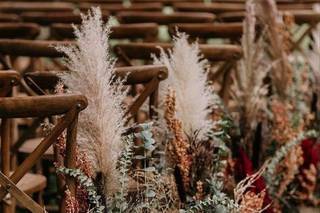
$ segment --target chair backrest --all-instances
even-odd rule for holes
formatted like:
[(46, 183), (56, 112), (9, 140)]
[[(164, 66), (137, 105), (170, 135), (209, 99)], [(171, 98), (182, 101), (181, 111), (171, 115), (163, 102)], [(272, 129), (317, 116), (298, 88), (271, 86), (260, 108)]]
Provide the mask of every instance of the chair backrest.
[(241, 21), (236, 23), (203, 23), (187, 24), (189, 23), (183, 24), (175, 24), (169, 25), (169, 31), (170, 35), (175, 35), (178, 28), (179, 32), (184, 32), (194, 38), (206, 39), (213, 38), (227, 38), (233, 40), (237, 40), (242, 36), (243, 28)]
[(219, 2), (205, 3), (197, 3), (183, 2), (181, 3), (175, 3), (174, 2), (173, 7), (175, 11), (188, 12), (205, 12), (217, 14), (224, 12), (244, 11), (245, 9), (245, 4), (241, 3), (223, 3)]
[(124, 11), (162, 11), (163, 7), (163, 6), (161, 3), (157, 2), (152, 2), (148, 3), (134, 3), (127, 6), (121, 3), (116, 4), (112, 3), (101, 3), (97, 4), (89, 3), (80, 3), (78, 6), (80, 10), (85, 12), (93, 6), (99, 6), (103, 12), (104, 11), (109, 12), (114, 15), (119, 12)]
[(15, 14), (3, 13), (0, 12), (0, 22), (17, 22), (21, 21), (20, 17), (19, 16)]
[[(312, 24), (320, 22), (320, 13), (310, 10), (285, 10), (288, 12), (293, 15), (294, 19), (297, 24)], [(217, 19), (220, 21), (225, 22), (242, 22), (245, 16), (245, 12), (225, 12), (227, 13), (222, 13), (218, 15)]]
[[(0, 105), (1, 133), (1, 164), (0, 181), (1, 185), (0, 190), (0, 200), (3, 200), (7, 193), (9, 193), (19, 201), (26, 208), (33, 212), (44, 212), (44, 209), (16, 186), (16, 185), (36, 163), (44, 154), (51, 145), (55, 143), (63, 131), (67, 130), (65, 167), (75, 169), (76, 167), (76, 130), (78, 114), (81, 110), (85, 109), (87, 105), (87, 101), (85, 97), (81, 95), (61, 95), (59, 96), (18, 97), (0, 98)], [(32, 153), (10, 174), (10, 120), (16, 118), (53, 116), (54, 115), (64, 115), (48, 135), (42, 141)], [(75, 180), (67, 176), (65, 188), (68, 188), (73, 196), (75, 195)], [(65, 203), (65, 199), (61, 202)]]
[[(120, 59), (125, 60), (129, 59), (129, 64), (131, 59), (151, 60), (151, 54), (159, 55), (160, 51), (159, 46), (166, 50), (167, 49), (172, 48), (172, 44), (166, 43), (124, 43), (115, 45), (114, 50)], [(201, 53), (205, 56), (204, 57), (211, 61), (221, 61), (233, 59), (238, 60), (241, 56), (242, 52), (240, 46), (236, 45), (231, 45), (227, 44), (223, 45), (211, 44), (203, 44), (199, 45)]]
[[(113, 39), (128, 39), (132, 40), (137, 39), (141, 39), (145, 41), (155, 41), (157, 40), (158, 32), (158, 25), (154, 23), (143, 23), (139, 24), (122, 24), (118, 26), (113, 26), (111, 27), (111, 31), (110, 38)], [(50, 29), (52, 34), (51, 35), (52, 38), (60, 40), (69, 39), (74, 39), (74, 32), (73, 27), (69, 24), (53, 24)]]
[(7, 2), (0, 2), (0, 12), (12, 13), (33, 12), (54, 12), (61, 11), (59, 12), (66, 11), (73, 11), (74, 7), (74, 5), (69, 3), (59, 2), (13, 2), (9, 1)]
[[(20, 16), (23, 21), (26, 22), (36, 23), (42, 25), (50, 25), (56, 23), (67, 23), (72, 24), (70, 23), (76, 24), (80, 24), (82, 21), (81, 17), (79, 13), (75, 13), (71, 11), (63, 11), (61, 12), (22, 12)], [(108, 12), (102, 12), (102, 17), (104, 21), (107, 21), (110, 15)]]
[(157, 2), (161, 3), (167, 6), (172, 6), (174, 3), (179, 2), (203, 2), (203, 0), (133, 0), (130, 2), (137, 3), (142, 3)]
[(26, 39), (33, 39), (37, 37), (39, 35), (40, 31), (40, 26), (36, 25), (38, 24), (28, 23), (1, 23), (0, 21), (0, 38), (8, 38), (13, 39), (17, 38)]
[[(128, 109), (126, 115), (130, 115), (128, 121), (133, 118), (137, 115), (138, 111), (142, 105), (147, 99), (149, 96), (149, 116), (151, 117), (155, 115), (155, 109), (158, 104), (158, 86), (161, 81), (167, 78), (168, 74), (166, 67), (160, 66), (148, 65), (150, 66), (140, 66), (122, 67), (116, 68), (115, 72), (116, 78), (120, 78), (125, 80), (124, 84), (129, 85), (144, 84), (145, 87), (142, 93), (137, 97), (133, 103)], [(24, 78), (27, 84), (36, 92), (40, 95), (46, 94), (44, 91), (53, 89), (59, 80), (57, 72), (34, 72), (25, 74)]]
[(116, 15), (120, 23), (135, 23), (152, 22), (163, 25), (166, 25), (174, 23), (209, 23), (214, 21), (215, 17), (213, 14), (207, 13), (197, 13), (177, 12), (170, 14), (165, 14), (161, 12), (120, 12)]

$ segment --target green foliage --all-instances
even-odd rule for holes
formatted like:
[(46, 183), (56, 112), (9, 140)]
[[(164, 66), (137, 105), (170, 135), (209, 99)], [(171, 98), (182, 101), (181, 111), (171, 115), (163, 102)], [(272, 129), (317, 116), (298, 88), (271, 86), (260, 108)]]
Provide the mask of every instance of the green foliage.
[(57, 173), (61, 173), (71, 177), (75, 178), (82, 187), (86, 190), (88, 194), (88, 198), (90, 206), (92, 207), (90, 211), (97, 213), (103, 213), (105, 208), (105, 206), (101, 205), (100, 198), (101, 200), (101, 196), (99, 196), (96, 190), (96, 188), (91, 178), (87, 176), (79, 169), (72, 169), (63, 167), (59, 167), (58, 169), (57, 167)]

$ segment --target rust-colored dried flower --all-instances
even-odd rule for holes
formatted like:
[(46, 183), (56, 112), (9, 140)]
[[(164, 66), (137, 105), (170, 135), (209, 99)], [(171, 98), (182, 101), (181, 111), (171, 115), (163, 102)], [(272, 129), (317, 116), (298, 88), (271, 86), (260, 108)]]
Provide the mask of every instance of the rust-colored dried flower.
[(72, 197), (71, 193), (68, 188), (65, 192), (66, 200), (66, 208), (65, 206), (66, 213), (79, 213), (79, 208), (77, 200), (73, 197)]
[(246, 192), (244, 195), (240, 204), (240, 207), (239, 212), (242, 213), (254, 213), (259, 212), (262, 210), (265, 196), (266, 194), (265, 190), (264, 190), (257, 194), (251, 191)]
[(174, 136), (170, 144), (169, 151), (172, 157), (179, 169), (181, 174), (184, 188), (187, 192), (190, 186), (190, 172), (192, 161), (192, 156), (188, 153), (189, 145), (186, 139), (182, 129), (182, 124), (179, 120), (175, 118), (175, 92), (169, 88), (165, 103), (166, 108), (165, 113), (165, 119), (167, 123), (169, 129), (173, 134)]
[(280, 197), (284, 192), (289, 184), (294, 180), (295, 176), (298, 171), (300, 166), (302, 165), (304, 161), (303, 157), (303, 153), (302, 149), (300, 145), (298, 145), (290, 151), (279, 167), (279, 171), (283, 176), (283, 177), (279, 185), (277, 196)]
[(304, 202), (302, 203), (307, 202), (315, 206), (320, 205), (320, 199), (317, 199), (314, 195), (315, 189), (316, 191), (317, 181), (317, 170), (314, 164), (311, 164), (309, 168), (310, 169), (304, 169), (300, 175), (298, 177), (298, 181), (299, 179), (301, 189), (297, 192), (296, 193), (297, 198), (298, 196), (299, 201)]

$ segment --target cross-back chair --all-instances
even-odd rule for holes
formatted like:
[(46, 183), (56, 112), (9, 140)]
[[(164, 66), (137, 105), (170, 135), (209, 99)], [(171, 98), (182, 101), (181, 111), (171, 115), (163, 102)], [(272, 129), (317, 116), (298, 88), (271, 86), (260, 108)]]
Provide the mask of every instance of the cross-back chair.
[[(76, 168), (76, 164), (75, 160), (76, 156), (76, 130), (78, 114), (82, 110), (88, 105), (85, 97), (81, 95), (61, 95), (59, 96), (18, 97), (1, 98), (0, 103), (1, 135), (2, 168), (0, 174), (0, 181), (1, 185), (0, 190), (0, 199), (2, 204), (4, 204), (3, 213), (8, 213), (12, 212), (7, 203), (14, 197), (23, 206), (32, 212), (36, 213), (45, 212), (45, 209), (19, 188), (19, 183), (41, 158), (41, 157), (50, 146), (56, 142), (58, 137), (65, 131), (67, 132), (66, 141), (66, 154), (64, 166), (68, 168)], [(9, 147), (10, 141), (10, 120), (15, 118), (36, 117), (43, 117), (52, 116), (55, 115), (63, 115), (63, 116), (52, 130), (19, 166), (10, 174), (10, 145)], [(67, 176), (65, 188), (64, 189), (68, 188), (73, 196), (75, 195), (75, 180)], [(34, 180), (29, 180), (25, 185), (32, 185)], [(65, 205), (65, 198), (61, 202)], [(61, 212), (64, 212), (63, 205), (62, 206)], [(6, 195), (10, 193), (11, 197)]]
[[(229, 88), (231, 80), (231, 72), (236, 63), (236, 61), (240, 59), (242, 55), (242, 51), (240, 46), (236, 45), (232, 45), (226, 44), (222, 45), (210, 44), (203, 44), (199, 46), (200, 50), (203, 55), (207, 59), (212, 63), (222, 63), (216, 70), (214, 73), (210, 73), (208, 78), (211, 80), (222, 78), (221, 88), (220, 93), (224, 100), (227, 101), (229, 96)], [(133, 64), (132, 60), (136, 59), (143, 60), (147, 63), (152, 60), (151, 55), (159, 55), (160, 51), (159, 46), (165, 50), (172, 48), (172, 44), (166, 43), (124, 43), (115, 45), (114, 52), (123, 63), (131, 67)]]
[(61, 2), (16, 2), (8, 1), (6, 2), (0, 2), (0, 12), (10, 13), (14, 13), (18, 14), (24, 12), (56, 12), (61, 11), (59, 12), (66, 11), (73, 11), (74, 9), (74, 5), (69, 3)]
[(35, 38), (39, 35), (40, 31), (40, 26), (36, 25), (38, 24), (30, 23), (11, 23), (5, 22), (7, 23), (1, 23), (0, 21), (0, 38), (8, 38), (12, 39), (17, 38), (34, 39)]
[(119, 12), (126, 11), (162, 11), (163, 7), (163, 6), (161, 3), (157, 2), (151, 2), (149, 3), (133, 3), (129, 5), (125, 5), (121, 3), (95, 3), (97, 4), (91, 3), (79, 3), (78, 8), (82, 11), (86, 11), (89, 9), (93, 6), (99, 6), (102, 11), (106, 11), (112, 13), (110, 14), (114, 15)]
[(120, 23), (134, 23), (153, 22), (162, 25), (166, 25), (174, 23), (210, 23), (214, 21), (215, 17), (213, 14), (207, 13), (177, 12), (170, 14), (165, 14), (161, 12), (119, 12), (116, 17), (117, 17)]
[[(125, 80), (123, 84), (128, 85), (145, 84), (144, 90), (141, 93), (129, 107), (125, 115), (128, 116), (128, 121), (133, 118), (136, 117), (140, 108), (145, 102), (149, 97), (149, 117), (151, 118), (156, 115), (155, 109), (158, 105), (158, 89), (159, 83), (167, 78), (168, 74), (166, 67), (162, 66), (150, 65), (142, 65), (144, 66), (139, 66), (119, 67), (115, 68), (115, 72), (116, 78), (120, 78)], [(42, 95), (47, 93), (45, 91), (52, 90), (59, 80), (57, 72), (33, 72), (31, 73), (26, 73), (24, 77), (27, 83), (37, 94)]]
[[(80, 14), (72, 11), (64, 11), (60, 12), (24, 12), (20, 14), (21, 19), (25, 22), (27, 22), (36, 23), (44, 26), (51, 25), (57, 23), (80, 24), (82, 21)], [(110, 15), (108, 12), (103, 12), (102, 15), (102, 20), (107, 21)]]
[[(13, 172), (15, 168), (12, 161), (12, 154), (11, 150), (13, 143), (12, 139), (14, 138), (12, 130), (12, 119), (6, 119), (1, 117), (1, 147), (0, 145), (1, 153), (1, 160), (0, 181), (1, 189), (6, 189), (6, 191), (10, 192), (11, 196), (7, 196), (1, 198), (1, 212), (8, 213), (15, 212), (15, 208), (16, 204), (15, 200), (10, 197), (16, 197), (20, 204), (28, 203), (27, 208), (34, 205), (26, 194), (32, 195), (36, 193), (38, 194), (38, 200), (39, 204), (37, 204), (36, 209), (42, 204), (41, 193), (46, 186), (46, 179), (43, 175), (31, 173), (30, 174), (29, 170), (21, 176), (21, 178), (17, 179), (15, 183), (12, 183), (8, 178)], [(20, 81), (20, 77), (19, 73), (9, 70), (4, 71), (0, 71), (0, 114), (7, 116), (5, 110), (2, 110), (3, 103), (4, 97), (8, 97), (12, 95), (12, 87), (18, 85)]]
[(241, 22), (236, 22), (238, 23), (194, 23), (188, 24), (190, 23), (180, 24), (173, 24), (169, 25), (169, 32), (171, 36), (176, 34), (177, 30), (181, 32), (185, 32), (186, 33), (191, 37), (200, 39), (200, 41), (204, 39), (216, 38), (229, 39), (232, 41), (230, 42), (235, 42), (239, 40), (240, 39), (242, 35), (243, 27)]
[(179, 2), (203, 2), (203, 0), (131, 0), (132, 3), (144, 3), (155, 2), (159, 2), (165, 5), (166, 6), (172, 6), (174, 3)]
[(3, 13), (0, 12), (0, 22), (17, 22), (21, 21), (20, 17), (19, 16), (15, 14)]
[[(299, 50), (301, 42), (303, 41), (306, 36), (310, 35), (311, 32), (314, 28), (320, 21), (320, 13), (310, 10), (292, 10), (290, 11), (288, 10), (283, 12), (287, 12), (293, 16), (296, 24), (300, 25), (307, 24), (308, 26), (305, 30), (296, 41), (292, 41), (293, 44), (291, 48), (293, 50)], [(237, 21), (238, 22), (243, 20), (245, 16), (245, 12), (226, 12), (228, 13), (223, 13), (219, 15), (217, 19), (224, 22), (233, 22)]]
[(175, 11), (188, 12), (205, 12), (217, 14), (224, 12), (244, 11), (245, 9), (245, 4), (241, 3), (231, 3), (213, 2), (209, 3), (199, 2), (191, 2), (193, 3), (187, 2), (180, 2), (172, 4)]
[[(117, 26), (113, 26), (111, 27), (111, 31), (110, 38), (113, 39), (127, 39), (134, 40), (141, 39), (144, 41), (149, 41), (147, 42), (155, 41), (157, 40), (158, 32), (158, 25), (154, 23), (139, 23), (137, 24), (122, 24)], [(59, 40), (67, 40), (74, 39), (74, 32), (73, 27), (69, 24), (53, 24), (51, 27), (51, 33), (52, 33), (50, 37)]]

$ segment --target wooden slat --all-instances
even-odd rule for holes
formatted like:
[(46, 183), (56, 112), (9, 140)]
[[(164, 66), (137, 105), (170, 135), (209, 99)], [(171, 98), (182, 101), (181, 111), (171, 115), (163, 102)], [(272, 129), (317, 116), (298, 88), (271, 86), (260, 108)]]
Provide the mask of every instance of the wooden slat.
[[(144, 3), (155, 2), (159, 2), (165, 5), (170, 5), (170, 6), (174, 4), (172, 3), (181, 2), (185, 2), (186, 0), (132, 0), (132, 2), (137, 3)], [(203, 0), (188, 0), (190, 2), (203, 2)]]
[(30, 11), (39, 11), (43, 12), (56, 11), (73, 11), (74, 7), (74, 5), (69, 3), (59, 2), (12, 2), (8, 1), (6, 2), (0, 2), (0, 11), (3, 12), (18, 13)]
[[(67, 23), (72, 24), (70, 23), (79, 24), (83, 21), (80, 15), (81, 14), (76, 14), (71, 12), (25, 12), (20, 15), (23, 21), (28, 22), (37, 23), (43, 25), (49, 25), (55, 23)], [(102, 15), (102, 19), (106, 22), (109, 18), (110, 14), (107, 12), (103, 12)]]
[(171, 35), (175, 34), (177, 28), (180, 32), (184, 32), (186, 33), (192, 37), (205, 38), (238, 38), (242, 36), (243, 27), (241, 22), (237, 22), (239, 23), (212, 23), (196, 24), (198, 23), (192, 24), (173, 24), (169, 26), (169, 31)]
[[(295, 19), (295, 21), (297, 24), (312, 23), (316, 23), (320, 22), (320, 13), (314, 11), (308, 10), (287, 10), (282, 12), (287, 12), (290, 14), (292, 14)], [(243, 20), (245, 16), (245, 12), (228, 12), (219, 14), (217, 19), (221, 21), (228, 22), (239, 22)]]
[(19, 16), (15, 14), (0, 13), (0, 22), (19, 22), (21, 20)]
[(31, 199), (28, 195), (23, 192), (8, 178), (0, 171), (0, 183), (2, 186), (6, 186), (6, 188), (7, 192), (11, 193), (21, 204), (29, 210), (34, 213), (41, 213), (45, 212), (43, 208), (38, 204)]
[[(159, 80), (163, 80), (167, 78), (168, 74), (167, 68), (165, 66), (151, 65), (146, 65), (142, 66), (119, 67), (115, 68), (115, 74), (117, 78), (121, 78), (125, 79), (124, 84), (130, 85), (137, 84), (142, 84), (146, 83), (150, 81), (155, 77), (159, 79)], [(50, 71), (51, 72), (36, 72), (26, 73), (24, 77), (25, 77), (27, 84), (28, 82), (28, 78), (32, 79), (38, 86), (44, 90), (47, 89), (53, 89), (56, 84), (58, 83), (59, 79), (57, 75), (58, 72), (54, 72)], [(29, 85), (31, 87), (33, 86)]]
[[(115, 45), (115, 52), (118, 53), (122, 51), (124, 53), (131, 59), (142, 59), (151, 60), (151, 54), (159, 55), (160, 51), (159, 47), (166, 49), (172, 48), (172, 44), (164, 43), (128, 43), (126, 44), (121, 44)], [(206, 59), (213, 61), (221, 61), (233, 59), (240, 59), (242, 52), (240, 47), (236, 45), (223, 45), (207, 44), (199, 45), (200, 50)]]
[(45, 96), (25, 97), (20, 97), (0, 98), (0, 118), (12, 118), (35, 117), (44, 117), (53, 115), (64, 114), (68, 112), (73, 106), (79, 105), (79, 109), (84, 109), (87, 105), (87, 100), (84, 96), (80, 95), (49, 95)]
[[(140, 38), (145, 39), (149, 39), (156, 38), (158, 34), (158, 25), (154, 23), (141, 23), (137, 24), (122, 24), (118, 26), (113, 26), (111, 27), (111, 31), (110, 38), (113, 39), (136, 39)], [(53, 24), (51, 27), (52, 36), (59, 39), (73, 39), (74, 37), (74, 31), (72, 26), (68, 24)]]
[(40, 27), (36, 24), (30, 23), (0, 23), (0, 38), (8, 38), (12, 39), (17, 38), (28, 39), (32, 39), (39, 35), (40, 31)]
[(63, 53), (57, 51), (54, 47), (54, 46), (59, 45), (65, 45), (72, 44), (72, 42), (54, 41), (27, 40), (19, 39), (0, 39), (0, 52), (1, 54), (5, 54), (17, 56), (41, 57), (60, 57), (64, 56)]
[(178, 12), (171, 14), (166, 14), (159, 12), (121, 12), (117, 14), (118, 20), (119, 18), (120, 23), (135, 23), (152, 22), (165, 25), (167, 24), (178, 23), (209, 23), (214, 21), (215, 17), (213, 14), (207, 13), (188, 13)]
[(98, 6), (100, 7), (102, 11), (110, 12), (110, 13), (114, 14), (118, 12), (127, 11), (162, 11), (163, 6), (161, 3), (157, 2), (152, 2), (150, 3), (134, 3), (130, 5), (127, 6), (121, 3), (115, 4), (105, 4), (101, 3), (97, 4), (87, 3), (80, 3), (79, 5), (79, 9), (83, 11), (87, 11), (89, 9), (93, 6)]
[(184, 2), (182, 3), (174, 3), (173, 6), (176, 11), (191, 12), (201, 12), (216, 13), (214, 14), (225, 12), (244, 11), (245, 9), (245, 5), (241, 3), (215, 3), (217, 2), (209, 3), (196, 3)]

